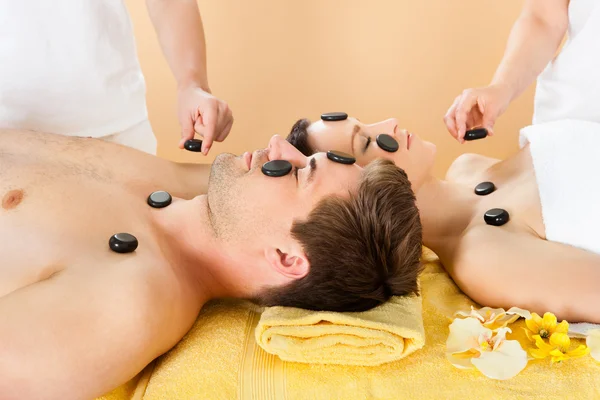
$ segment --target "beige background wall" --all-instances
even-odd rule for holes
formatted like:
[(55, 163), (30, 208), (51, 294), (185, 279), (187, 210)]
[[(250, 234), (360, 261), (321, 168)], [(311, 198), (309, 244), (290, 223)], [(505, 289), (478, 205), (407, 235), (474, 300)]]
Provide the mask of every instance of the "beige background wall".
[(531, 121), (533, 87), (515, 101), (497, 124), (495, 137), (461, 146), (450, 137), (441, 120), (452, 101), (464, 88), (488, 84), (502, 55), (510, 28), (519, 12), (524, 0), (503, 1), (491, 0), (302, 0), (199, 0), (207, 38), (209, 80), (214, 94), (228, 102), (233, 110), (235, 121), (232, 132), (224, 143), (215, 145), (207, 158), (178, 149), (179, 127), (175, 112), (175, 83), (161, 53), (143, 0), (127, 0), (135, 27), (141, 63), (147, 80), (150, 118), (159, 141), (159, 155), (176, 161), (209, 162), (220, 152), (240, 154), (244, 151), (263, 147), (274, 133), (286, 135), (294, 121), (301, 117), (318, 118), (321, 112), (344, 111), (368, 123), (395, 116), (402, 126), (437, 144), (439, 157), (435, 170), (440, 177), (453, 159), (463, 152), (477, 152), (490, 156), (502, 158), (517, 150), (518, 129)]

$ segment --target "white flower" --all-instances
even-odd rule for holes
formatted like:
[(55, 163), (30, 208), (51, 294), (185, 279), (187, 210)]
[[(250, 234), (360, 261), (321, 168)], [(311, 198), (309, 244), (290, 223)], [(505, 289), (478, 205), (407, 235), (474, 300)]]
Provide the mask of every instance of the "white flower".
[(512, 331), (508, 328), (498, 328), (495, 332), (481, 325), (480, 319), (470, 317), (463, 319), (455, 319), (450, 326), (450, 332), (447, 342), (447, 358), (456, 367), (465, 369), (476, 368), (489, 378), (501, 380), (512, 378), (525, 368), (528, 360), (527, 355), (517, 340), (506, 340), (506, 334)]

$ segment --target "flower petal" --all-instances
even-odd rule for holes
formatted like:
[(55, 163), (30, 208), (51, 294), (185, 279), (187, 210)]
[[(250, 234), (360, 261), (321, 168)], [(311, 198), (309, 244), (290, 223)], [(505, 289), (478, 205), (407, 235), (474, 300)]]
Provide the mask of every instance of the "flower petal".
[(534, 333), (530, 330), (526, 328), (522, 328), (525, 332), (527, 339), (532, 342), (535, 342), (534, 335)]
[(506, 339), (507, 332), (508, 333), (512, 333), (512, 329), (505, 327), (504, 328), (500, 328), (498, 329), (496, 334), (493, 339), (492, 338), (494, 344), (493, 348), (494, 352)]
[(555, 332), (550, 336), (549, 343), (551, 346), (560, 348), (561, 350), (565, 350), (565, 351), (569, 349), (571, 344), (570, 339), (566, 333)]
[(563, 320), (557, 325), (554, 332), (565, 333), (565, 334), (567, 333), (569, 329), (569, 325), (567, 321), (565, 320)]
[(542, 318), (536, 313), (531, 313), (531, 318), (532, 320), (538, 327), (541, 326), (542, 322)]
[(512, 340), (502, 342), (497, 351), (482, 353), (479, 358), (473, 358), (471, 361), (484, 375), (490, 378), (502, 380), (511, 378), (515, 376), (527, 366), (527, 353), (521, 347), (518, 341)]
[(475, 366), (471, 363), (472, 358), (458, 357), (452, 354), (447, 353), (446, 356), (448, 360), (453, 365), (458, 368), (463, 369), (473, 369), (474, 367)]
[(548, 344), (538, 335), (534, 335), (533, 337), (535, 341), (536, 346), (541, 350), (548, 352), (552, 351), (554, 348), (555, 347)]
[(500, 328), (505, 327), (520, 318), (518, 315), (515, 315), (501, 314), (497, 317), (493, 319), (495, 320), (488, 322), (484, 323), (484, 326), (494, 331)]
[(543, 317), (542, 321), (541, 328), (546, 330), (549, 331), (553, 331), (556, 327), (557, 323), (557, 319), (555, 315), (549, 312), (546, 312)]
[(586, 339), (586, 343), (589, 349), (590, 349), (590, 353), (591, 355), (595, 360), (600, 361), (600, 330), (593, 330), (589, 332), (589, 335)]
[(446, 351), (451, 354), (456, 353), (461, 353), (475, 348), (479, 348), (479, 336), (485, 333), (491, 335), (491, 331), (482, 326), (480, 322), (477, 319), (469, 317), (464, 319), (455, 319), (449, 327), (450, 332), (446, 344)]
[(528, 350), (531, 355), (532, 356), (537, 359), (543, 359), (547, 357), (548, 357), (549, 353), (548, 351), (539, 349), (532, 348)]
[(561, 362), (567, 359), (568, 357), (561, 353), (557, 356), (552, 356), (551, 361), (552, 364), (559, 362)]
[(541, 321), (540, 319), (540, 324), (538, 324), (533, 316), (537, 314), (533, 313), (532, 316), (532, 318), (526, 320), (525, 322), (528, 329), (535, 334), (539, 333), (540, 325), (541, 325)]
[(591, 351), (588, 347), (584, 345), (580, 345), (574, 350), (567, 352), (567, 355), (572, 358), (581, 357), (586, 355)]
[(507, 312), (506, 310), (506, 314), (512, 314), (517, 315), (526, 319), (527, 319), (531, 318), (532, 314), (528, 311), (517, 307), (511, 307)]

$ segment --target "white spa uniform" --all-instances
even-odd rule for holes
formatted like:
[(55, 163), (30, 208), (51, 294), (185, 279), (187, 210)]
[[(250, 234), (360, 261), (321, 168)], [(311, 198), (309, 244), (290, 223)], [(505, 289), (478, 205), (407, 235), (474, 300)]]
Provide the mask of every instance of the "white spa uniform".
[(131, 20), (123, 0), (0, 0), (0, 128), (26, 129), (75, 136), (100, 138), (132, 147), (152, 154), (156, 153), (156, 140), (149, 122), (145, 99), (145, 81), (138, 61)]
[(566, 119), (575, 119), (596, 122), (600, 122), (600, 0), (571, 0), (568, 9), (568, 38), (563, 48), (557, 57), (547, 65), (538, 78), (534, 103), (533, 124), (542, 123)]

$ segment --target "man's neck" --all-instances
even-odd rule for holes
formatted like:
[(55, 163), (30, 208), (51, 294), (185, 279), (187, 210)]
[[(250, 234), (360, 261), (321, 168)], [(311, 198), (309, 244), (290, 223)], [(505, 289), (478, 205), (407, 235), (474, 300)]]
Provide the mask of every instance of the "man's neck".
[(199, 196), (191, 200), (173, 199), (172, 204), (165, 208), (157, 211), (154, 216), (157, 234), (161, 239), (162, 250), (175, 272), (192, 284), (200, 302), (204, 303), (211, 299), (225, 297), (232, 297), (243, 293), (242, 288), (235, 287), (233, 278), (235, 266), (239, 264), (239, 258), (226, 249), (224, 243), (217, 238), (209, 216), (209, 208), (206, 196)]
[(470, 222), (478, 199), (473, 195), (472, 190), (461, 185), (429, 176), (417, 190), (416, 194), (418, 207), (420, 212), (423, 229), (423, 244), (436, 252), (441, 251), (449, 245), (454, 245), (455, 240), (464, 230)]

